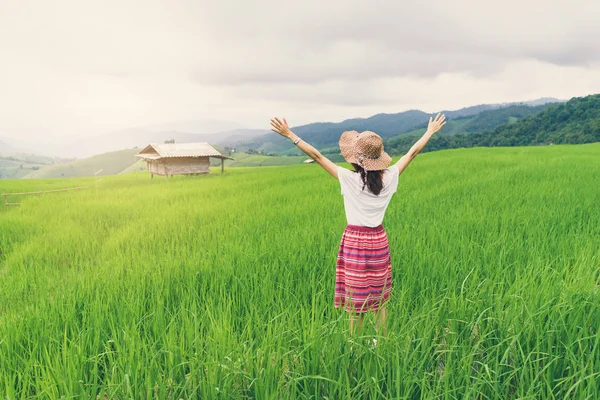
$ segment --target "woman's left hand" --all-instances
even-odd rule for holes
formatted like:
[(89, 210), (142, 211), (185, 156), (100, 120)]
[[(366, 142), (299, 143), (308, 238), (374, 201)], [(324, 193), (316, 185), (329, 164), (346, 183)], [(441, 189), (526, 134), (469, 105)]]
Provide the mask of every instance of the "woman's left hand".
[(275, 132), (284, 137), (289, 138), (292, 133), (285, 118), (283, 118), (283, 122), (278, 118), (274, 118), (270, 121), (272, 128), (271, 130)]

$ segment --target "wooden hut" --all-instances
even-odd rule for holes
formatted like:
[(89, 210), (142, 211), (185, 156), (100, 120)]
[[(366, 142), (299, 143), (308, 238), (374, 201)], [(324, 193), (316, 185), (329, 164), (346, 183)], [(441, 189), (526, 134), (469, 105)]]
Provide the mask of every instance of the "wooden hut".
[(210, 157), (221, 159), (221, 173), (224, 169), (224, 159), (232, 159), (224, 156), (206, 142), (198, 143), (157, 144), (149, 144), (136, 155), (147, 162), (147, 168), (153, 178), (154, 174), (167, 177), (173, 175), (190, 174), (202, 174), (209, 173)]

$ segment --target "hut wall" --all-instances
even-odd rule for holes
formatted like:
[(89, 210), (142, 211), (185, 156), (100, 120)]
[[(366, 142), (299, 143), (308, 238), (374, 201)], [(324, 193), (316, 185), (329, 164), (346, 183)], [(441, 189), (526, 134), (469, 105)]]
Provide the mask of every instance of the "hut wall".
[(179, 158), (168, 158), (162, 159), (163, 165), (163, 169), (168, 175), (189, 174), (194, 174), (209, 173), (209, 157), (183, 157)]
[(148, 160), (147, 164), (148, 170), (149, 172), (153, 174), (162, 176), (166, 175), (165, 170), (165, 168), (161, 160)]

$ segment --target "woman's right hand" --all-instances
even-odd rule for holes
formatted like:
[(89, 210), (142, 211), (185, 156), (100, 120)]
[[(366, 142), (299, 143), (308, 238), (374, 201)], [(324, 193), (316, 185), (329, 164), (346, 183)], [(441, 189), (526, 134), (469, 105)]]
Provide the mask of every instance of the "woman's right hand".
[(431, 135), (435, 134), (438, 131), (446, 124), (445, 118), (446, 118), (444, 114), (438, 113), (438, 114), (435, 118), (435, 119), (430, 118), (427, 130)]

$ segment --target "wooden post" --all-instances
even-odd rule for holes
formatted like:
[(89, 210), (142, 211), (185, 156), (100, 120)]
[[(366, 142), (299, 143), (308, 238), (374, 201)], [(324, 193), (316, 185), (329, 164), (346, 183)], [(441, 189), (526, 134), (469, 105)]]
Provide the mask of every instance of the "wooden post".
[(223, 174), (224, 170), (224, 158), (221, 158), (221, 174)]
[(98, 174), (104, 170), (102, 169), (101, 169), (94, 174), (95, 176), (95, 181), (96, 183), (100, 182), (98, 180)]

